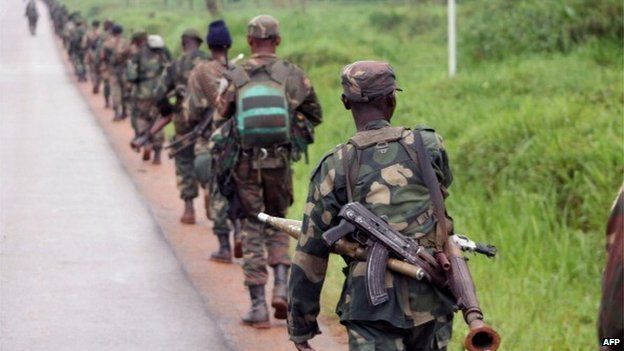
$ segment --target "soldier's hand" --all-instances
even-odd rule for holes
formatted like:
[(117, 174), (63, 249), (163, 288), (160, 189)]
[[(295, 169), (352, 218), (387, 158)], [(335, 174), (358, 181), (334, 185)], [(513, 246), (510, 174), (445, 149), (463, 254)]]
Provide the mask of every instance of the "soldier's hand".
[(296, 349), (299, 351), (315, 351), (309, 344), (306, 340), (305, 342), (299, 343), (295, 343)]

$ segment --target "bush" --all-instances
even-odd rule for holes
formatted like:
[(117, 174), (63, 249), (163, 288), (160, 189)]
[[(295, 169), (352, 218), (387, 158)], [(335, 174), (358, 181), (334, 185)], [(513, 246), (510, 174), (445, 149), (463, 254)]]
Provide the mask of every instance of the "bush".
[(525, 1), (503, 0), (492, 0), (487, 3), (475, 2), (467, 4), (458, 19), (463, 47), (471, 57), (477, 60), (492, 59), (500, 59), (508, 55), (529, 52), (568, 52), (575, 44), (584, 42), (593, 37), (604, 38), (621, 41), (623, 37), (623, 6), (620, 0), (595, 0), (551, 1), (529, 0)]

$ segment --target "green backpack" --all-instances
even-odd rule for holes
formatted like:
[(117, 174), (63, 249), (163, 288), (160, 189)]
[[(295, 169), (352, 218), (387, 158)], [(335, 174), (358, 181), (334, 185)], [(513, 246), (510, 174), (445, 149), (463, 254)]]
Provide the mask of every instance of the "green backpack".
[(242, 149), (269, 148), (274, 146), (291, 144), (291, 119), (285, 89), (285, 84), (290, 70), (289, 66), (282, 61), (278, 61), (271, 66), (263, 66), (249, 73), (240, 67), (231, 72), (230, 76), (238, 91), (236, 101), (236, 130)]

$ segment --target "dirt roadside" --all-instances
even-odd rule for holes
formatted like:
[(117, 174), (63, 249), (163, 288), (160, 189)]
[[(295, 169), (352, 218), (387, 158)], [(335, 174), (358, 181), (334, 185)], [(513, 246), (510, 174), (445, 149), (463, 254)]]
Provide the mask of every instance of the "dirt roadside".
[[(286, 322), (272, 319), (272, 328), (268, 330), (259, 330), (241, 325), (240, 319), (249, 307), (249, 299), (247, 290), (243, 285), (243, 276), (240, 261), (230, 264), (220, 264), (208, 260), (209, 254), (217, 248), (217, 241), (211, 230), (212, 224), (205, 217), (202, 196), (195, 201), (198, 224), (191, 226), (180, 224), (179, 219), (183, 209), (183, 204), (179, 197), (175, 184), (174, 162), (165, 156), (161, 165), (157, 166), (142, 161), (140, 155), (131, 150), (129, 146), (133, 133), (128, 121), (112, 123), (112, 110), (105, 109), (102, 95), (92, 95), (90, 83), (79, 83), (73, 78), (72, 69), (61, 43), (57, 40), (57, 47), (68, 72), (82, 96), (88, 104), (95, 119), (101, 127), (123, 166), (144, 198), (145, 202), (191, 282), (203, 299), (207, 313), (217, 321), (227, 342), (236, 350), (280, 351), (294, 349), (293, 345), (287, 340)], [(321, 326), (324, 333), (314, 338), (311, 344), (318, 350), (339, 350), (346, 349), (346, 337), (342, 329), (337, 323), (324, 320)], [(208, 344), (205, 350), (211, 350)]]

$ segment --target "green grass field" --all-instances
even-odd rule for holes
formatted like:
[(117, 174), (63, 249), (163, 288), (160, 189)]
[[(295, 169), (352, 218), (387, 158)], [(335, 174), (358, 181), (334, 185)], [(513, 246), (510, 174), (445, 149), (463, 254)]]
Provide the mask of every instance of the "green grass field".
[[(451, 80), (446, 76), (445, 7), (428, 2), (417, 5), (359, 3), (343, 4), (310, 2), (306, 10), (273, 8), (260, 1), (260, 7), (228, 6), (224, 15), (234, 35), (233, 55), (248, 52), (243, 39), (247, 21), (258, 13), (270, 13), (282, 21), (283, 43), (278, 53), (305, 68), (314, 84), (322, 104), (325, 122), (316, 130), (317, 140), (310, 150), (311, 164), (298, 163), (295, 167), (296, 202), (289, 215), (300, 219), (311, 169), (325, 152), (355, 133), (351, 117), (340, 105), (340, 68), (357, 59), (385, 59), (395, 67), (402, 89), (394, 123), (409, 126), (428, 124), (444, 136), (455, 178), (448, 204), (458, 230), (477, 240), (497, 245), (501, 255), (494, 261), (471, 256), (471, 267), (487, 320), (501, 332), (504, 350), (597, 350), (596, 319), (600, 294), (601, 271), (604, 264), (604, 226), (612, 201), (622, 181), (624, 172), (624, 120), (623, 51), (620, 40), (590, 34), (574, 42), (579, 34), (571, 30), (554, 39), (551, 46), (528, 40), (516, 42), (488, 32), (483, 22), (487, 16), (486, 0), (460, 2), (458, 22), (460, 53), (459, 74)], [(125, 6), (125, 1), (65, 0), (68, 7), (101, 19), (109, 17), (131, 29), (141, 27), (164, 36), (171, 50), (179, 52), (178, 38), (184, 28), (191, 26), (204, 31), (211, 18), (197, 3), (194, 10), (170, 6), (165, 9), (160, 1), (138, 8)], [(340, 259), (333, 259), (323, 297), (323, 314), (331, 316), (341, 287)], [(458, 314), (452, 350), (459, 350), (467, 329)], [(585, 22), (587, 17), (565, 7), (565, 21)], [(484, 38), (498, 38), (491, 43), (477, 42)], [(508, 21), (520, 21), (510, 14)], [(539, 43), (534, 50), (527, 43)]]

